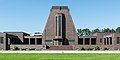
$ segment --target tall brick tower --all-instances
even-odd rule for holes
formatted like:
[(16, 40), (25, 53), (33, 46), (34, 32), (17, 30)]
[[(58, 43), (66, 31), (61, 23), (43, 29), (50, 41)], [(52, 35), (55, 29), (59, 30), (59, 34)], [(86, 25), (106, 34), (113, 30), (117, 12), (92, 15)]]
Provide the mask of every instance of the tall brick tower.
[(50, 14), (48, 18), (48, 20), (43, 33), (42, 38), (43, 44), (45, 44), (49, 46), (58, 46), (73, 45), (77, 45), (78, 38), (75, 27), (74, 25), (69, 11), (70, 11), (68, 8), (68, 6), (52, 6), (51, 11), (50, 9)]

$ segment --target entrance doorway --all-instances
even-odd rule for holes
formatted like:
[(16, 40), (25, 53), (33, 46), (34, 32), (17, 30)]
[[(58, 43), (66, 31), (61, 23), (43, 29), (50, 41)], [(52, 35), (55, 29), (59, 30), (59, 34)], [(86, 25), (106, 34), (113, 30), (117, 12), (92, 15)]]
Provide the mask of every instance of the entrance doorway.
[(62, 40), (60, 39), (57, 39), (53, 40), (53, 45), (58, 46), (58, 45), (62, 45)]

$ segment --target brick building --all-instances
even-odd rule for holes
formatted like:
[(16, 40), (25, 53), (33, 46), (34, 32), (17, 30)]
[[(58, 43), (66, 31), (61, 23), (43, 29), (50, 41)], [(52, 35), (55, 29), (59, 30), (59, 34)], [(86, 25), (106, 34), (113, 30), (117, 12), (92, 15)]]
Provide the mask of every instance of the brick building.
[(80, 49), (84, 47), (85, 48), (93, 48), (97, 46), (101, 48), (102, 49), (107, 48), (111, 50), (119, 50), (120, 48), (120, 33), (96, 33), (90, 36), (78, 36), (76, 32), (76, 31), (72, 18), (70, 14), (70, 11), (68, 7), (66, 6), (52, 6), (51, 10), (50, 11), (50, 15), (49, 15), (47, 23), (42, 34), (37, 34), (32, 36), (29, 34), (22, 32), (6, 32), (0, 33), (0, 50), (11, 50), (15, 48), (16, 47), (17, 47), (21, 50), (32, 49), (39, 50), (43, 49), (46, 50), (44, 49), (53, 50), (73, 50)]

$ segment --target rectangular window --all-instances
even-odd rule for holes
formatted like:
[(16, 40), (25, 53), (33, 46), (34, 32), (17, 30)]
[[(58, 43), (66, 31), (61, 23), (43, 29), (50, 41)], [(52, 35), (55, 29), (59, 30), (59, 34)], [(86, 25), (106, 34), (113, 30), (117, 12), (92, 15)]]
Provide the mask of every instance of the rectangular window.
[(89, 45), (90, 43), (90, 38), (85, 38), (85, 45)]
[(35, 44), (35, 38), (30, 38), (30, 44)]
[(110, 37), (110, 45), (112, 45), (112, 37)]
[(24, 38), (24, 44), (29, 44), (29, 38)]
[(78, 41), (78, 45), (83, 45), (83, 38), (79, 38)]
[(59, 36), (61, 36), (61, 16), (59, 16)]
[(107, 38), (107, 45), (109, 45), (109, 38)]
[(119, 44), (120, 42), (119, 41), (119, 37), (117, 37), (117, 44)]
[(5, 43), (4, 42), (3, 43), (4, 39), (3, 37), (0, 37), (0, 44), (1, 44)]
[(42, 44), (42, 38), (37, 38), (37, 44)]
[(56, 17), (56, 37), (57, 35), (57, 15)]
[(104, 45), (106, 45), (106, 38), (104, 38)]
[(91, 38), (91, 45), (96, 45), (96, 38)]
[(45, 42), (52, 42), (52, 40), (45, 40)]

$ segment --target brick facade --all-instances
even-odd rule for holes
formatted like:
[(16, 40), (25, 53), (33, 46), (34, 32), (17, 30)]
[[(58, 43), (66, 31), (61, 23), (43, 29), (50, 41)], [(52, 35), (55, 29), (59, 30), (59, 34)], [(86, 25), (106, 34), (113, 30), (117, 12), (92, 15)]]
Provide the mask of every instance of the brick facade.
[(30, 36), (32, 35), (22, 32), (6, 32), (0, 33), (0, 50), (10, 50), (15, 48), (16, 47), (20, 48), (20, 50), (29, 49), (42, 50), (40, 49), (57, 50), (71, 50), (80, 49), (84, 47), (85, 48), (93, 48), (97, 46), (101, 48), (102, 49), (107, 48), (111, 50), (119, 50), (120, 48), (120, 33), (96, 33), (90, 36), (78, 36), (76, 32), (76, 31), (72, 18), (70, 14), (70, 10), (69, 10), (68, 6), (52, 6), (51, 10), (50, 8), (50, 13), (45, 27), (43, 32), (42, 35), (36, 35)]

